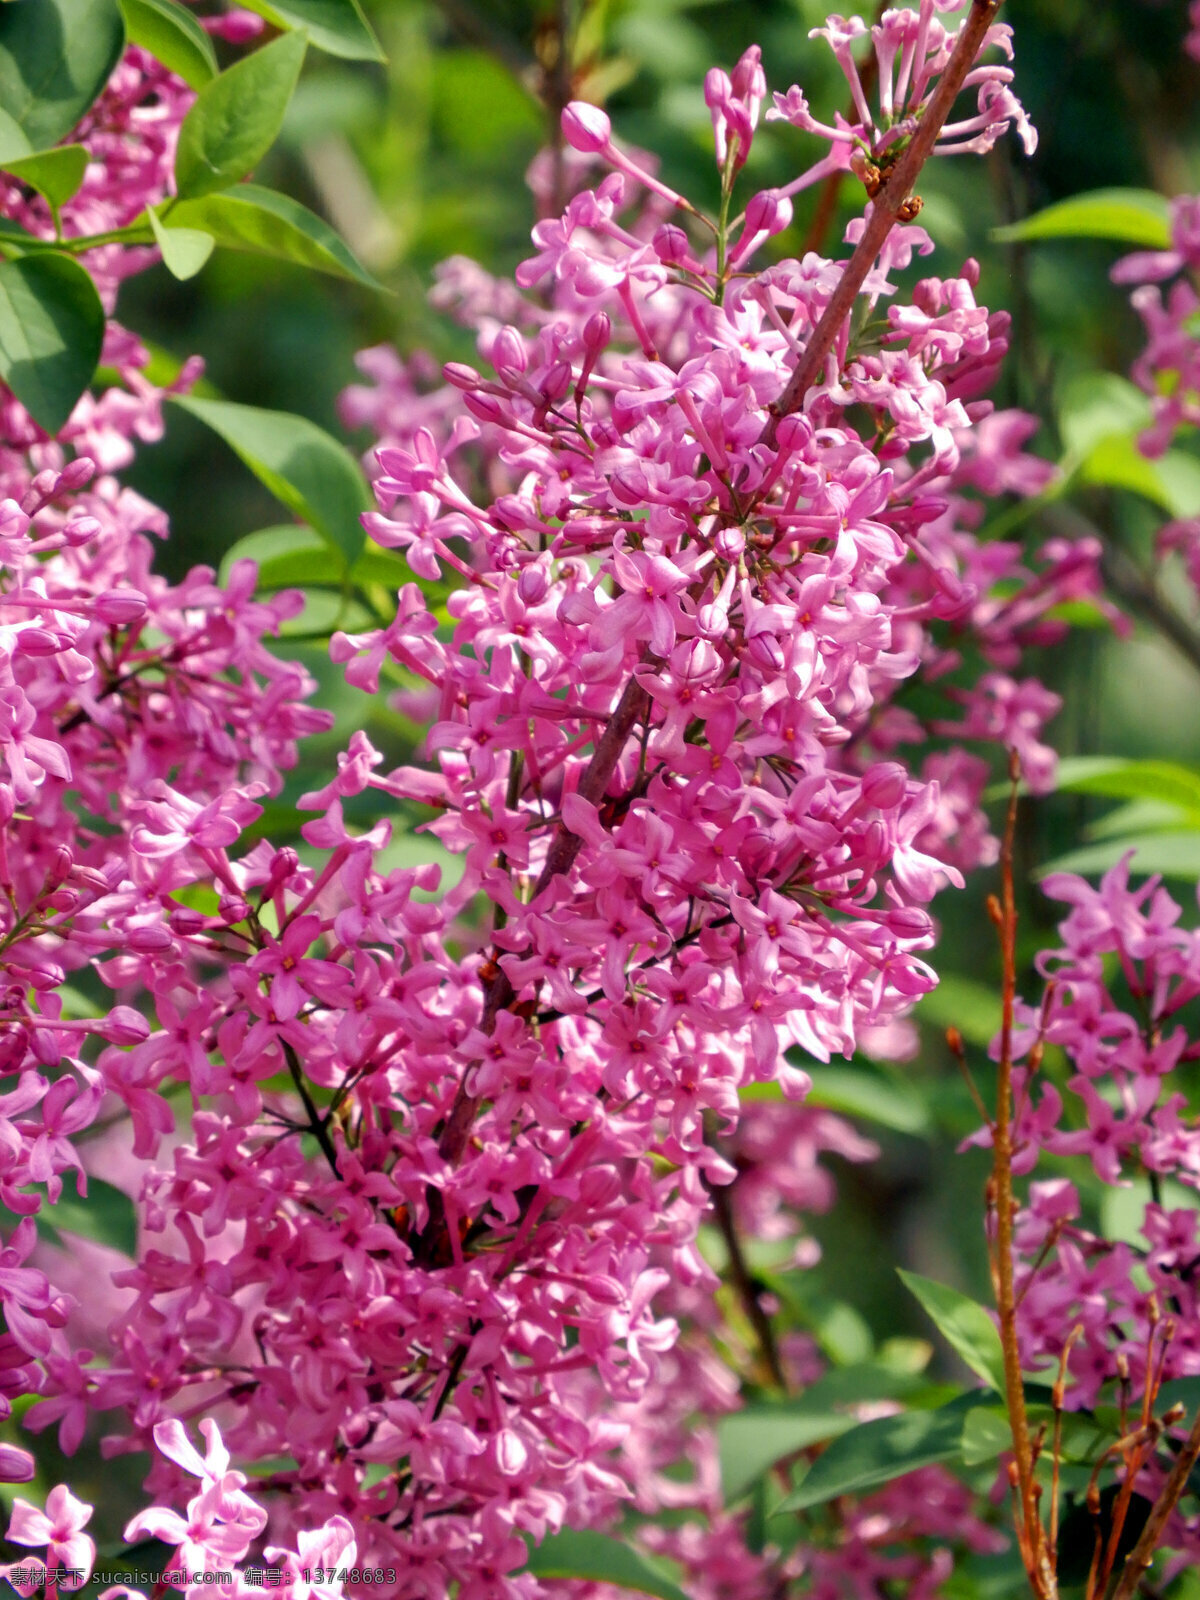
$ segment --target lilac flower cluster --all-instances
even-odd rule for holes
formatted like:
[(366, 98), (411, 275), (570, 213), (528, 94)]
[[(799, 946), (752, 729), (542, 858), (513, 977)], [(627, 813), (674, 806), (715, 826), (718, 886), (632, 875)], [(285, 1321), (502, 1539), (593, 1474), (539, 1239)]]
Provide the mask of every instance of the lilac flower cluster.
[[(713, 1284), (695, 1242), (713, 1187), (730, 1183), (740, 1089), (769, 1078), (802, 1099), (806, 1059), (848, 1055), (933, 986), (931, 899), (997, 851), (979, 803), (989, 766), (967, 743), (1016, 748), (1035, 787), (1053, 776), (1042, 728), (1058, 701), (1019, 669), (1025, 649), (1061, 638), (1058, 604), (1099, 595), (1096, 546), (1055, 540), (1029, 568), (1016, 544), (976, 537), (988, 496), (1037, 493), (1052, 470), (1025, 450), (1035, 422), (984, 399), (1007, 348), (1007, 318), (976, 303), (977, 265), (898, 297), (894, 278), (933, 245), (912, 221), (892, 228), (816, 384), (793, 411), (778, 401), (842, 279), (845, 262), (816, 255), (751, 264), (790, 221), (791, 193), (835, 167), (882, 185), (952, 53), (941, 0), (871, 30), (882, 72), (879, 109), (868, 108), (847, 47), (862, 23), (822, 30), (856, 88), (857, 125), (816, 125), (790, 90), (778, 111), (830, 149), (789, 188), (754, 196), (728, 230), (708, 224), (586, 105), (564, 113), (574, 191), (562, 215), (543, 219), (513, 286), (458, 260), (443, 271), (437, 298), (476, 331), (481, 368), (451, 364), (440, 387), (385, 352), (369, 352), (345, 416), (378, 425), (372, 539), (404, 554), (413, 575), (385, 626), (332, 639), (349, 681), (428, 725), (421, 764), (392, 769), (359, 732), (326, 786), (304, 798), (306, 853), (249, 837), (305, 735), (327, 727), (306, 673), (266, 645), (303, 599), (258, 599), (248, 562), (221, 589), (204, 568), (172, 586), (153, 574), (150, 541), (165, 519), (111, 476), (162, 422), (138, 342), (111, 324), (106, 355), (122, 379), (48, 442), (10, 398), (0, 416), (2, 939), (5, 962), (0, 1201), (28, 1216), (81, 1164), (72, 1138), (118, 1112), (133, 1130), (120, 1179), (143, 1203), (138, 1259), (114, 1273), (100, 1362), (74, 1333), (76, 1313), (30, 1256), (34, 1223), (22, 1221), (0, 1259), (4, 1395), (39, 1394), (25, 1421), (75, 1449), (93, 1410), (122, 1414), (110, 1453), (158, 1448), (148, 1488), (165, 1499), (199, 1476), (186, 1516), (159, 1508), (133, 1526), (179, 1546), (181, 1566), (215, 1572), (243, 1559), (267, 1526), (208, 1417), (205, 1461), (187, 1446), (179, 1420), (213, 1412), (239, 1462), (275, 1461), (258, 1484), (299, 1563), (395, 1567), (402, 1596), (533, 1600), (526, 1538), (609, 1523), (631, 1496), (646, 1427), (679, 1408), (694, 1369), (666, 1291), (695, 1303)], [(133, 50), (80, 133), (98, 166), (64, 226), (115, 227), (162, 195), (186, 91)], [(845, 1549), (880, 1579), (926, 1570), (871, 1550), (964, 1514), (944, 1479), (926, 1477), (865, 1511)], [(767, 92), (757, 50), (706, 82), (720, 168), (731, 187)], [(780, 1120), (774, 1174), (737, 1201), (763, 1228), (812, 1181), (803, 1114)], [(943, 130), (949, 151), (985, 148), (1022, 116), (1001, 66), (970, 72), (978, 113)], [(461, 881), (436, 899), (438, 867), (388, 868), (384, 854), (402, 805), (464, 863)], [(73, 1567), (83, 1510), (58, 1490), (47, 1516), (22, 1510), (17, 1531)], [(61, 988), (86, 969), (114, 996), (98, 1016)], [(109, 293), (145, 256), (105, 246)], [(6, 204), (34, 227), (36, 202), (15, 190)], [(368, 801), (380, 819), (363, 833), (347, 817)]]

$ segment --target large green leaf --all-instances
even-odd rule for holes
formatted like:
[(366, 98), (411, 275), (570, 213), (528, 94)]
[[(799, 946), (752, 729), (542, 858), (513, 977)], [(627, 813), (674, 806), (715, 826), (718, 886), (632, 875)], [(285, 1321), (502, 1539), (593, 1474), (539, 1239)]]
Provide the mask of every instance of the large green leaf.
[[(34, 420), (51, 436), (62, 428), (90, 381), (99, 360), (105, 324), (104, 311), (90, 276), (77, 262), (62, 254), (44, 252), (0, 264), (0, 375)], [(21, 0), (40, 5), (44, 0)]]
[(314, 45), (329, 54), (346, 59), (384, 61), (384, 54), (357, 0), (244, 0), (247, 7), (282, 28), (294, 28), (306, 33)]
[(856, 1426), (855, 1418), (844, 1413), (811, 1411), (798, 1404), (775, 1407), (756, 1405), (721, 1420), (718, 1431), (722, 1483), (726, 1504), (733, 1504), (774, 1463), (816, 1443), (836, 1437)]
[(1063, 759), (1059, 764), (1056, 785), (1058, 789), (1124, 799), (1147, 799), (1171, 805), (1200, 825), (1200, 773), (1178, 764), (1164, 761), (1093, 757)]
[(277, 136), (306, 53), (306, 35), (289, 32), (228, 68), (201, 90), (181, 126), (175, 164), (177, 192), (187, 199), (225, 189), (247, 175), (267, 152)]
[(194, 89), (199, 90), (218, 74), (217, 58), (210, 37), (191, 12), (174, 0), (119, 0), (129, 40), (141, 46)]
[(812, 1466), (798, 1488), (782, 1502), (775, 1515), (817, 1506), (843, 1494), (862, 1494), (926, 1465), (954, 1460), (960, 1456), (964, 1417), (962, 1399), (933, 1411), (909, 1411), (863, 1423), (833, 1441)]
[(352, 565), (366, 540), (360, 517), (374, 502), (359, 465), (345, 447), (311, 421), (295, 415), (226, 402), (177, 395), (173, 402), (218, 433), (282, 504), (311, 526)]
[(1068, 237), (1086, 237), (1108, 239), (1154, 249), (1168, 249), (1171, 243), (1169, 204), (1165, 197), (1153, 191), (1135, 189), (1113, 188), (1073, 196), (1009, 226), (994, 230), (993, 237), (1005, 242), (1029, 241)]
[(1077, 374), (1063, 385), (1056, 399), (1059, 431), (1064, 443), (1066, 464), (1077, 466), (1105, 439), (1115, 435), (1129, 437), (1150, 425), (1152, 412), (1148, 397), (1127, 379), (1113, 373), (1089, 372)]
[(873, 1361), (847, 1368), (833, 1368), (798, 1397), (774, 1403), (756, 1403), (721, 1419), (718, 1425), (719, 1460), (725, 1501), (731, 1505), (774, 1463), (821, 1440), (832, 1439), (858, 1425), (848, 1406), (899, 1398), (921, 1387), (924, 1381), (913, 1372), (900, 1372)]
[(1088, 876), (1102, 874), (1118, 863), (1128, 851), (1136, 852), (1131, 868), (1135, 877), (1159, 873), (1165, 877), (1187, 880), (1194, 884), (1200, 875), (1200, 831), (1187, 829), (1116, 837), (1072, 851), (1047, 863), (1038, 869), (1037, 876), (1043, 877), (1051, 873), (1065, 872)]
[(4, 169), (43, 195), (50, 205), (56, 209), (72, 198), (80, 187), (87, 167), (88, 153), (83, 145), (72, 144), (0, 162)]
[(576, 1579), (610, 1583), (620, 1588), (666, 1600), (688, 1600), (679, 1586), (663, 1575), (632, 1547), (619, 1539), (589, 1530), (569, 1530), (547, 1537), (541, 1544), (530, 1548), (528, 1570), (539, 1578), (556, 1579)]
[(904, 1284), (917, 1299), (948, 1342), (966, 1364), (991, 1387), (1004, 1393), (1003, 1353), (999, 1333), (992, 1319), (982, 1305), (953, 1288), (912, 1272), (898, 1270), (898, 1274)]
[(337, 233), (324, 220), (290, 197), (255, 185), (239, 184), (234, 190), (182, 200), (171, 209), (170, 225), (199, 229), (213, 236), (221, 246), (271, 256), (355, 281), (378, 290), (381, 286), (355, 257)]
[(124, 24), (116, 0), (25, 0), (0, 6), (0, 107), (22, 128), (33, 150), (44, 150), (58, 143), (78, 122), (102, 90), (125, 46)]
[(0, 107), (0, 164), (12, 159), (24, 158), (34, 153), (29, 141), (22, 127), (9, 112)]

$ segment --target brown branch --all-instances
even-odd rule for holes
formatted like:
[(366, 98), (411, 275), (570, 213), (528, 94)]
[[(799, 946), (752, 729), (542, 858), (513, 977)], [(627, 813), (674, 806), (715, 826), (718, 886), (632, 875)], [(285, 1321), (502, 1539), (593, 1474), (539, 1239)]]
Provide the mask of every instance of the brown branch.
[(700, 1180), (710, 1197), (718, 1227), (729, 1254), (730, 1275), (739, 1299), (752, 1326), (760, 1347), (764, 1363), (773, 1384), (782, 1391), (787, 1387), (771, 1320), (762, 1303), (759, 1289), (748, 1266), (736, 1228), (730, 1187), (711, 1183), (705, 1174)]
[(954, 50), (913, 136), (875, 200), (865, 230), (783, 394), (768, 408), (770, 415), (759, 442), (772, 446), (780, 419), (799, 409), (808, 390), (820, 379), (828, 356), (879, 253), (936, 142), (999, 8), (1000, 0), (973, 0), (971, 12), (960, 30)]
[(1200, 1412), (1198, 1412), (1190, 1433), (1177, 1458), (1170, 1474), (1152, 1508), (1137, 1543), (1127, 1559), (1117, 1586), (1111, 1600), (1133, 1600), (1142, 1579), (1151, 1566), (1156, 1548), (1169, 1518), (1185, 1489), (1192, 1470), (1200, 1456)]
[(1016, 913), (1013, 866), (1020, 770), (1014, 753), (1010, 758), (1011, 789), (1001, 855), (1001, 896), (988, 907), (999, 931), (1002, 957), (1002, 1019), (995, 1116), (992, 1127), (994, 1156), (992, 1182), (996, 1212), (995, 1289), (1003, 1357), (1006, 1404), (1012, 1434), (1018, 1508), (1018, 1525), (1030, 1583), (1041, 1600), (1056, 1600), (1057, 1582), (1040, 1515), (1034, 1472), (1034, 1452), (1029, 1429), (1020, 1360), (1013, 1261), (1013, 1228), (1014, 1222), (1012, 1094), (1013, 1044), (1016, 980)]

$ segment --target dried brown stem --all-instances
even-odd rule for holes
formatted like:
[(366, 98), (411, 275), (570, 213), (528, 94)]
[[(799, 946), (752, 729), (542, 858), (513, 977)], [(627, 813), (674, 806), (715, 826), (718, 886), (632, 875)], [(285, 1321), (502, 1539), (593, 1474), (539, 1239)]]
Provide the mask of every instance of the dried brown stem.
[(875, 199), (865, 230), (783, 394), (768, 408), (770, 414), (760, 442), (773, 446), (780, 419), (799, 409), (808, 390), (821, 378), (828, 356), (883, 245), (928, 158), (999, 9), (1000, 0), (973, 0), (971, 11), (960, 31), (952, 54), (910, 142)]
[(1177, 1458), (1169, 1476), (1153, 1506), (1137, 1543), (1128, 1557), (1111, 1600), (1133, 1600), (1142, 1579), (1151, 1566), (1156, 1548), (1169, 1518), (1185, 1489), (1192, 1470), (1200, 1456), (1200, 1412), (1198, 1412), (1190, 1433)]

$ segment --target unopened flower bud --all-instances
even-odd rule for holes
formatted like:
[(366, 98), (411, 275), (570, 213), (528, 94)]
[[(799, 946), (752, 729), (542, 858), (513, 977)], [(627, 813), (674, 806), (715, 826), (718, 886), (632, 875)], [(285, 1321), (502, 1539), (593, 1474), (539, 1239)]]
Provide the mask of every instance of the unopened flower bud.
[(463, 401), (468, 411), (480, 421), (496, 424), (503, 424), (508, 415), (504, 407), (492, 396), (464, 391)]
[(733, 526), (720, 529), (713, 538), (713, 548), (720, 558), (727, 561), (736, 561), (745, 550), (746, 543), (744, 531), (739, 527)]
[(902, 801), (906, 793), (907, 777), (905, 770), (899, 763), (880, 762), (867, 769), (861, 780), (861, 790), (864, 803), (882, 810), (892, 810)]
[(585, 349), (594, 356), (604, 349), (611, 340), (612, 330), (611, 320), (607, 313), (600, 311), (590, 316), (584, 326), (582, 336)]
[(78, 548), (87, 543), (102, 532), (102, 525), (94, 516), (80, 515), (69, 520), (62, 529), (62, 537), (69, 548)]
[(691, 254), (689, 241), (686, 232), (677, 225), (668, 223), (660, 226), (655, 232), (652, 238), (652, 246), (660, 261), (668, 265), (678, 265), (685, 261)]
[(147, 599), (135, 589), (103, 591), (93, 599), (91, 609), (96, 619), (110, 626), (125, 626), (143, 619), (147, 609)]
[(448, 383), (459, 390), (470, 391), (478, 388), (483, 380), (478, 371), (465, 363), (449, 362), (443, 366), (443, 375)]
[(499, 330), (492, 343), (490, 357), (493, 366), (499, 372), (506, 368), (522, 373), (528, 369), (528, 353), (523, 338), (514, 327), (506, 325)]
[(87, 457), (79, 457), (65, 467), (59, 477), (59, 492), (64, 493), (73, 493), (83, 488), (94, 476), (96, 469), (94, 461)]
[(15, 651), (24, 655), (41, 656), (56, 654), (65, 642), (61, 637), (42, 627), (33, 626), (23, 628), (17, 633), (14, 642)]
[(541, 392), (551, 404), (562, 399), (569, 392), (573, 379), (573, 372), (570, 364), (564, 361), (557, 361), (549, 369), (540, 386)]
[(792, 222), (793, 208), (791, 200), (775, 189), (768, 189), (755, 194), (746, 205), (744, 236), (749, 237), (762, 232), (772, 236), (784, 230)]
[(543, 566), (535, 564), (525, 567), (521, 572), (517, 581), (517, 592), (523, 603), (528, 606), (540, 604), (545, 598), (549, 590), (550, 584), (549, 574)]
[(204, 928), (207, 920), (203, 914), (190, 907), (179, 906), (168, 915), (168, 925), (175, 934), (185, 937), (200, 933)]
[(147, 1019), (130, 1006), (118, 1005), (111, 1010), (106, 1017), (96, 1023), (95, 1031), (104, 1039), (115, 1045), (133, 1045), (141, 1042), (149, 1036), (150, 1030)]
[(561, 124), (564, 137), (571, 147), (583, 153), (596, 154), (604, 150), (611, 141), (611, 123), (609, 117), (598, 107), (584, 101), (572, 101), (563, 110)]

